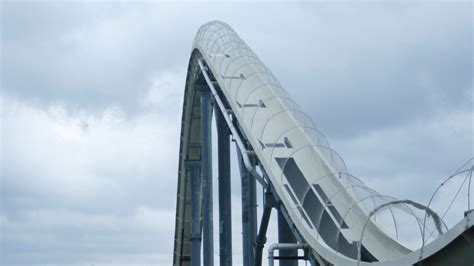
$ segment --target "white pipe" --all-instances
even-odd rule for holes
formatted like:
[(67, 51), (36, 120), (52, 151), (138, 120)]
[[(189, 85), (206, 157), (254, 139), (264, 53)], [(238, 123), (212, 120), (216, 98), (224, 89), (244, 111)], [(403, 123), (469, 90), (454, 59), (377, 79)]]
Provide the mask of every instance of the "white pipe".
[(247, 150), (236, 129), (227, 113), (227, 109), (226, 109), (209, 77), (203, 64), (199, 58), (198, 63), (205, 79), (218, 106), (221, 111), (228, 126), (231, 132), (235, 139), (237, 144), (242, 152), (242, 156), (244, 165), (249, 172), (266, 188), (267, 184), (262, 177), (258, 174), (253, 166), (250, 161), (248, 154), (254, 154), (254, 151), (247, 151)]

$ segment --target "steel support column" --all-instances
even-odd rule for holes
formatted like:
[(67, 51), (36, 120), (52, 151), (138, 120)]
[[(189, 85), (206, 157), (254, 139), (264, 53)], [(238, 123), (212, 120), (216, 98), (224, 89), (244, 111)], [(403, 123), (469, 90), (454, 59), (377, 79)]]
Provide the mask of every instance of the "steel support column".
[(219, 216), (219, 244), (220, 266), (232, 266), (232, 229), (231, 206), (231, 180), (230, 157), (230, 131), (221, 111), (216, 106), (215, 110), (218, 142), (218, 184)]
[(212, 136), (211, 131), (212, 109), (212, 100), (210, 90), (205, 86), (200, 86), (200, 92), (201, 96), (200, 100), (201, 120), (201, 173), (203, 201), (203, 264), (207, 266), (212, 266), (214, 261), (213, 230), (213, 200), (212, 177)]
[[(282, 211), (278, 211), (278, 242), (287, 244), (292, 243), (296, 243), (296, 240), (284, 216), (281, 212)], [(281, 249), (283, 250), (279, 250), (279, 256), (286, 257), (297, 257), (298, 255), (298, 250), (294, 249)], [(295, 260), (284, 260), (280, 261), (280, 265), (283, 266), (298, 266), (298, 262), (295, 258)]]
[(200, 266), (201, 260), (201, 195), (201, 183), (199, 169), (199, 161), (187, 161), (186, 163), (187, 171), (189, 171), (191, 182), (191, 235), (190, 233), (191, 251), (190, 255), (191, 257), (191, 266)]
[(260, 224), (258, 235), (255, 242), (255, 266), (262, 266), (262, 258), (263, 248), (267, 240), (266, 235), (271, 214), (272, 207), (275, 207), (275, 200), (271, 192), (267, 190), (264, 195), (264, 207)]
[[(243, 266), (254, 266), (255, 258), (254, 248), (254, 244), (256, 237), (256, 230), (257, 226), (256, 215), (256, 185), (255, 178), (251, 174), (246, 168), (243, 162), (241, 151), (238, 147), (237, 149), (238, 153), (239, 167), (241, 175), (241, 183), (242, 205), (242, 234), (243, 256)], [(255, 161), (252, 157), (251, 162), (252, 166), (255, 167)]]
[[(257, 206), (256, 185), (257, 181), (251, 173), (247, 171), (246, 175), (249, 181), (249, 231), (250, 247), (251, 255), (250, 260), (250, 265), (254, 266), (255, 258), (255, 246), (257, 235), (257, 224), (258, 226), (257, 217)], [(254, 155), (250, 157), (253, 168), (256, 166), (256, 160)]]

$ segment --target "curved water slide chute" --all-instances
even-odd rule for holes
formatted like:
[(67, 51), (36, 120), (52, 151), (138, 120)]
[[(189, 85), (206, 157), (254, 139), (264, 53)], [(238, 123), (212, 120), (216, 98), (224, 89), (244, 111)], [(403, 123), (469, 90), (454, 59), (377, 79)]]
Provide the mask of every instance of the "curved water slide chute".
[[(215, 21), (204, 25), (200, 28), (194, 41), (187, 76), (183, 108), (179, 169), (174, 258), (174, 265), (187, 265), (190, 254), (191, 220), (191, 177), (194, 171), (189, 162), (200, 160), (201, 150), (200, 107), (200, 95), (203, 91), (196, 84), (207, 84), (212, 86), (214, 97), (219, 97), (221, 110), (231, 115), (235, 132), (242, 136), (264, 170), (266, 180), (284, 207), (301, 240), (310, 247), (310, 253), (320, 262), (337, 265), (359, 264), (410, 265), (435, 255), (461, 236), (468, 235), (472, 237), (472, 219), (470, 214), (450, 231), (444, 232), (442, 221), (430, 209), (410, 201), (400, 201), (380, 194), (366, 186), (362, 181), (348, 173), (343, 159), (330, 146), (327, 140), (312, 120), (293, 100), (268, 68), (261, 62), (257, 56), (226, 23)], [(439, 237), (420, 250), (412, 250), (397, 239), (397, 216), (393, 213), (402, 212), (413, 217), (421, 230), (423, 220), (415, 214), (414, 208), (429, 212), (430, 221)], [(392, 222), (394, 233), (390, 234), (373, 219), (380, 210), (385, 210)], [(316, 92), (310, 97), (318, 97)]]

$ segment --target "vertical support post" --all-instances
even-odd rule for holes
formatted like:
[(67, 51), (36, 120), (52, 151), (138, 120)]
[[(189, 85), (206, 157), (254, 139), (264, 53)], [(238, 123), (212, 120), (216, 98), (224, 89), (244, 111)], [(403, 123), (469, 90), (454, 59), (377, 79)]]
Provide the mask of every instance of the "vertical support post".
[[(251, 250), (250, 265), (254, 266), (255, 258), (255, 250), (257, 234), (257, 207), (256, 184), (256, 180), (254, 176), (249, 172), (247, 172), (247, 176), (249, 185), (249, 228), (250, 250)], [(250, 158), (252, 166), (255, 168), (256, 164), (255, 156), (251, 156)]]
[[(239, 165), (241, 176), (242, 212), (242, 234), (243, 256), (243, 266), (253, 266), (255, 261), (254, 246), (254, 242), (256, 238), (256, 213), (253, 212), (256, 211), (256, 205), (255, 194), (253, 194), (253, 190), (257, 188), (251, 188), (256, 184), (250, 180), (255, 180), (251, 174), (247, 170), (244, 164), (241, 152), (237, 146)], [(255, 166), (255, 162), (253, 158), (251, 162), (253, 166)]]
[(199, 161), (187, 161), (187, 171), (189, 171), (191, 180), (191, 233), (190, 237), (191, 247), (191, 266), (200, 266), (201, 260), (201, 183), (199, 169)]
[(218, 108), (215, 108), (217, 132), (218, 138), (218, 168), (219, 218), (219, 239), (220, 261), (220, 266), (232, 266), (232, 229), (231, 206), (231, 180), (230, 157), (230, 132), (222, 113)]
[(213, 200), (212, 177), (212, 146), (211, 137), (212, 101), (210, 91), (207, 86), (200, 86), (200, 96), (201, 124), (201, 174), (202, 182), (203, 204), (203, 264), (207, 266), (212, 266), (214, 261), (213, 230)]
[[(296, 240), (284, 216), (281, 212), (282, 211), (278, 211), (278, 242), (281, 243), (296, 243)], [(298, 255), (298, 250), (292, 249), (281, 249), (283, 250), (279, 250), (279, 256), (284, 257), (294, 257), (296, 258)], [(298, 262), (296, 259), (294, 260), (281, 260), (280, 263), (281, 266), (298, 266)]]
[(257, 238), (255, 242), (255, 266), (262, 266), (262, 258), (263, 248), (266, 242), (266, 235), (270, 218), (272, 208), (275, 207), (275, 201), (273, 196), (271, 192), (267, 189), (264, 195), (264, 208), (261, 219), (260, 226)]
[(239, 147), (237, 147), (239, 167), (241, 176), (241, 190), (242, 224), (242, 238), (243, 266), (249, 266), (249, 247), (248, 218), (249, 220), (248, 213), (249, 215), (248, 208), (249, 205), (248, 200), (248, 179), (244, 177), (246, 177), (246, 169), (243, 163), (241, 152)]

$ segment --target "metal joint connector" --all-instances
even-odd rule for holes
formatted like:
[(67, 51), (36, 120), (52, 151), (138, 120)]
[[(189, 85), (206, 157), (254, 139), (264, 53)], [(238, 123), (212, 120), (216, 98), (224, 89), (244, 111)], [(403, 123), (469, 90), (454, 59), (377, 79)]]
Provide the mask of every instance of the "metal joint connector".
[(191, 234), (189, 238), (191, 242), (192, 241), (194, 240), (195, 242), (196, 240), (201, 241), (202, 237), (201, 234)]

